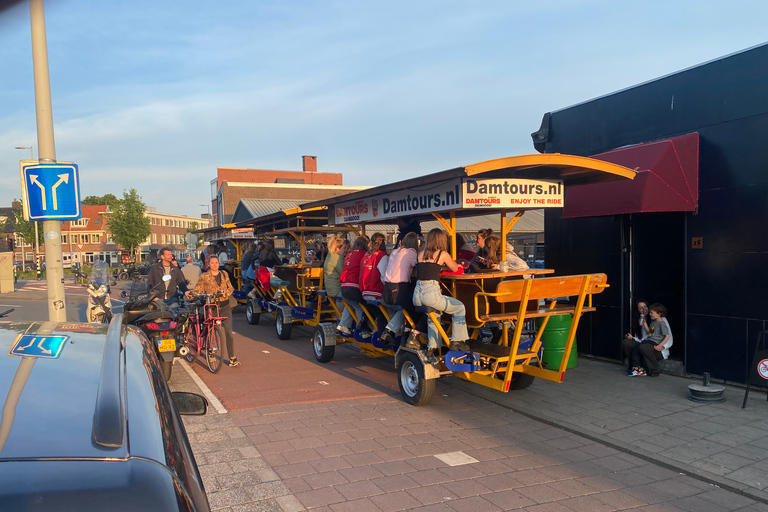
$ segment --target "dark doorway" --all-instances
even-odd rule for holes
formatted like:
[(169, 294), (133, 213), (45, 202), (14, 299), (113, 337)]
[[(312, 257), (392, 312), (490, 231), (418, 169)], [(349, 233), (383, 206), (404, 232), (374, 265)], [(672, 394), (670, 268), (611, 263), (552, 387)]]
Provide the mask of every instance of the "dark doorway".
[(670, 357), (682, 360), (684, 344), (683, 340), (685, 314), (684, 307), (685, 279), (685, 249), (682, 245), (685, 239), (685, 213), (643, 213), (630, 215), (629, 222), (632, 243), (631, 254), (631, 265), (632, 295), (631, 300), (645, 299), (651, 303), (660, 302), (668, 309), (668, 318), (675, 342), (670, 350)]

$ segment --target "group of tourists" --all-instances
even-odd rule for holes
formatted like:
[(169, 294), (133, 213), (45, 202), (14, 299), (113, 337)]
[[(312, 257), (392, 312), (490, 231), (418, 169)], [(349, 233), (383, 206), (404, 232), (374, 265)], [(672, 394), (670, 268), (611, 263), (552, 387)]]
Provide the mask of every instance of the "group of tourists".
[[(441, 273), (460, 273), (466, 270), (505, 271), (529, 269), (528, 265), (514, 253), (514, 247), (507, 243), (507, 254), (505, 260), (501, 262), (501, 242), (491, 229), (484, 229), (477, 233), (478, 251), (474, 250), (457, 234), (457, 260), (453, 259), (448, 250), (448, 236), (444, 230), (432, 229), (423, 240), (419, 224), (406, 219), (400, 221), (400, 230), (393, 253), (388, 254), (384, 235), (376, 232), (370, 237), (358, 236), (352, 245), (340, 235), (333, 235), (328, 242), (328, 252), (324, 262), (324, 282), (327, 294), (331, 299), (340, 295), (350, 307), (344, 309), (337, 328), (342, 335), (351, 336), (354, 321), (361, 338), (370, 338), (375, 330), (379, 333), (383, 348), (398, 347), (397, 335), (403, 330), (405, 319), (404, 311), (408, 311), (414, 323), (405, 343), (409, 348), (421, 349), (420, 334), (427, 332), (427, 357), (434, 357), (442, 344), (437, 328), (426, 314), (415, 310), (420, 306), (451, 315), (452, 321), (450, 348), (454, 350), (469, 351), (464, 305), (460, 300), (442, 294), (440, 283)], [(392, 312), (388, 322), (378, 307), (370, 307), (369, 302), (374, 305), (382, 304)], [(375, 325), (371, 325), (370, 317), (375, 319)]]

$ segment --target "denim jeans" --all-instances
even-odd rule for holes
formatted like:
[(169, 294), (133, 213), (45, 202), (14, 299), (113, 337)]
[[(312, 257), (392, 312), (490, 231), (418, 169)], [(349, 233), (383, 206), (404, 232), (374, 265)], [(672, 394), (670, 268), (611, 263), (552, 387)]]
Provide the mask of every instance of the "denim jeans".
[[(422, 281), (418, 281), (414, 290), (413, 301), (415, 306), (427, 306), (439, 311), (452, 315), (452, 326), (451, 341), (466, 341), (469, 336), (467, 330), (465, 316), (465, 305), (459, 300), (451, 297), (445, 296), (441, 293), (440, 284), (436, 281)], [(428, 348), (436, 348), (442, 345), (442, 341), (439, 337), (437, 328), (430, 319), (428, 326)]]
[[(366, 317), (361, 304), (359, 300), (355, 300), (351, 297), (358, 297), (362, 300), (362, 295), (359, 289), (355, 288), (342, 288), (341, 294), (345, 302), (351, 307), (355, 309), (355, 313), (357, 317), (357, 329), (361, 329), (361, 325), (365, 325)], [(350, 329), (353, 322), (352, 315), (346, 307), (338, 324)]]

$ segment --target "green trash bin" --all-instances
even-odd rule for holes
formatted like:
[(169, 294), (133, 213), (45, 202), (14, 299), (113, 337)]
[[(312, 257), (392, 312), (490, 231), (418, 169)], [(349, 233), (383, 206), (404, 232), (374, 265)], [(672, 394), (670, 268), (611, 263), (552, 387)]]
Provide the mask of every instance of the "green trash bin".
[[(552, 369), (559, 368), (562, 360), (572, 322), (572, 315), (568, 314), (550, 316), (541, 338), (543, 344), (542, 365), (545, 368)], [(576, 368), (578, 366), (577, 357), (577, 347), (575, 336), (572, 348), (566, 367), (568, 369)], [(546, 317), (540, 317), (535, 319), (535, 325), (538, 330)]]

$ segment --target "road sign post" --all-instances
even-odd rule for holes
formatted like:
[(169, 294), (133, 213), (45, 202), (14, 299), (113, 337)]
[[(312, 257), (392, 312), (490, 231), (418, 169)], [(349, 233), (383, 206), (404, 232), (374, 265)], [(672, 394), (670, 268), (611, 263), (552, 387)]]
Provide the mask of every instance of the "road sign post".
[[(56, 159), (48, 60), (43, 0), (30, 0), (30, 16), (33, 62), (33, 68), (36, 114), (39, 164), (56, 164)], [(61, 226), (59, 220), (44, 220), (43, 229), (45, 244), (46, 273), (49, 320), (53, 322), (66, 322), (66, 316), (61, 245)], [(57, 187), (57, 204), (55, 210), (58, 210), (58, 191)], [(78, 190), (78, 211), (79, 209), (79, 188)], [(47, 210), (47, 198), (44, 210)]]

